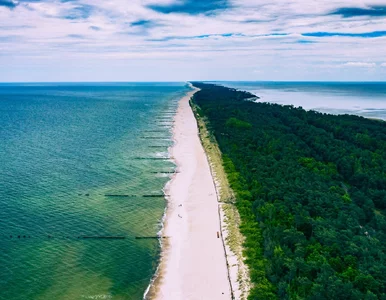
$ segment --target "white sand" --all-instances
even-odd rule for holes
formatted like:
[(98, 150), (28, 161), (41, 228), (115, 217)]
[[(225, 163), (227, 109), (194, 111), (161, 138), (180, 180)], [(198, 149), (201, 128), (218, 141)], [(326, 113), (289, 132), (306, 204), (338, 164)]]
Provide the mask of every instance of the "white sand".
[(175, 117), (174, 138), (176, 143), (170, 151), (177, 164), (179, 173), (172, 179), (167, 192), (170, 196), (163, 236), (169, 236), (163, 250), (163, 257), (160, 269), (160, 273), (152, 293), (156, 299), (171, 300), (190, 300), (201, 299), (206, 300), (231, 299), (231, 294), (222, 239), (217, 237), (217, 232), (221, 233), (217, 197), (207, 158), (199, 138), (196, 120), (189, 105), (189, 99), (196, 91), (192, 91), (180, 101), (178, 110)]

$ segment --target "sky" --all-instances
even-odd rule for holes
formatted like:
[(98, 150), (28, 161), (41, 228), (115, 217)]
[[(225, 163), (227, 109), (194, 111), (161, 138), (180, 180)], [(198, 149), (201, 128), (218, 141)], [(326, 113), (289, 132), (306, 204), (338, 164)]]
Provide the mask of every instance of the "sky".
[(0, 82), (99, 81), (186, 81), (191, 80), (272, 81), (386, 81), (386, 1), (342, 0), (126, 0), (0, 0)]

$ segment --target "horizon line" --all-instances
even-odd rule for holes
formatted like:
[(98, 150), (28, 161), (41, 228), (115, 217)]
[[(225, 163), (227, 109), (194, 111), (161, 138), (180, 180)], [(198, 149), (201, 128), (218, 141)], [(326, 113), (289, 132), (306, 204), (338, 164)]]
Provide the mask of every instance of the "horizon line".
[(220, 80), (191, 80), (173, 81), (175, 80), (167, 81), (0, 81), (0, 85), (3, 84), (28, 84), (63, 83), (69, 83), (73, 84), (80, 83), (78, 84), (97, 83), (181, 83), (202, 82), (206, 83), (215, 82), (245, 82), (249, 83), (262, 82), (275, 82), (298, 83), (338, 83), (336, 82), (343, 83), (386, 83), (386, 80)]

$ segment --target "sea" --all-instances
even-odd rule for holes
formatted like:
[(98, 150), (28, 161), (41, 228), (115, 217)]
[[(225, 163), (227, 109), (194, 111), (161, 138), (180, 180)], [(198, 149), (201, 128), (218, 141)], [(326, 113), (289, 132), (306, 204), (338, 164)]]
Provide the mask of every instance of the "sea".
[[(179, 101), (190, 89), (186, 83), (52, 83), (4, 84), (0, 85), (0, 299), (14, 300), (50, 299), (54, 300), (101, 299), (142, 299), (156, 271), (160, 257), (160, 242), (156, 237), (161, 229), (167, 200), (164, 195), (164, 188), (176, 167), (169, 158), (168, 149), (172, 144), (172, 121)], [(151, 237), (146, 239), (136, 239), (139, 237)]]
[(386, 120), (386, 82), (215, 82), (225, 86), (247, 91), (261, 98), (256, 101), (263, 102), (275, 103), (283, 105), (293, 105), (297, 107), (302, 107), (307, 110), (313, 110), (325, 113), (336, 114), (352, 114), (370, 118), (381, 119)]

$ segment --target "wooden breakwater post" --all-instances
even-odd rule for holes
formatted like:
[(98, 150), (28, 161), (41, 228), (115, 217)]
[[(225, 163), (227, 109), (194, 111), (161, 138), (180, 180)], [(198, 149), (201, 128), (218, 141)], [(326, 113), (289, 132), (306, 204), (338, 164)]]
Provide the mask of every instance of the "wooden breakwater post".
[(105, 197), (122, 198), (133, 197), (153, 198), (161, 198), (168, 197), (171, 195), (163, 194), (153, 194), (135, 195), (128, 195), (110, 194), (105, 194)]
[(169, 140), (171, 139), (167, 137), (157, 136), (143, 136), (139, 138), (144, 139), (148, 139), (163, 140)]
[(86, 239), (111, 239), (109, 240), (118, 239), (124, 239), (127, 237), (121, 236), (81, 236), (77, 238)]
[(135, 239), (165, 239), (170, 237), (164, 236), (136, 236)]
[(159, 172), (150, 172), (153, 174), (170, 174), (181, 173), (178, 171), (163, 171)]
[(172, 157), (136, 157), (133, 159), (140, 160), (165, 160), (163, 161), (167, 160), (175, 159)]

